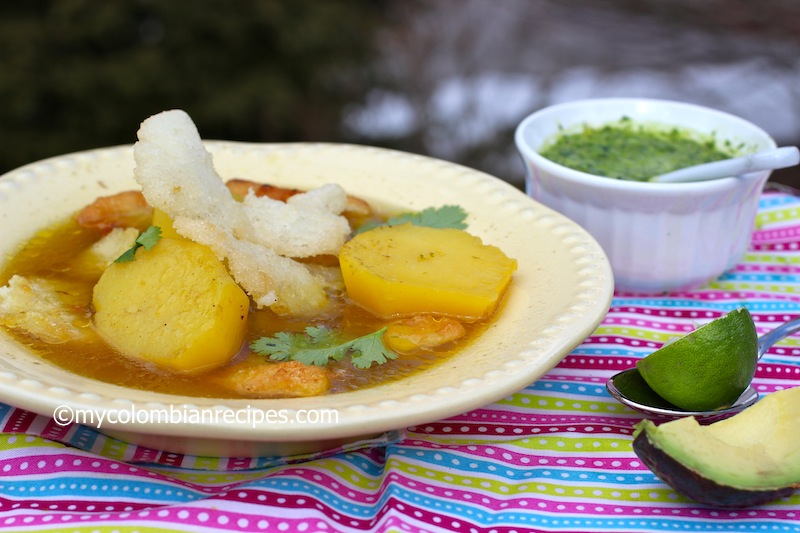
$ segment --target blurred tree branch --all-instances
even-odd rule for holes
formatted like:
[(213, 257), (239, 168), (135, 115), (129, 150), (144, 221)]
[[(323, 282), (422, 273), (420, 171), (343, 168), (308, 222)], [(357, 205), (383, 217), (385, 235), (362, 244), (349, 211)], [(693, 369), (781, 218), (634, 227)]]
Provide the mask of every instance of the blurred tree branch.
[(223, 0), (117, 0), (109, 3), (86, 0), (33, 0), (0, 3), (0, 139), (0, 171), (58, 153), (133, 142), (138, 124), (149, 115), (170, 108), (183, 108), (195, 119), (203, 137), (261, 141), (337, 139), (342, 109), (347, 102), (363, 98), (371, 85), (375, 28), (390, 22), (386, 1), (358, 0), (227, 1)]
[(519, 183), (523, 175), (513, 144), (513, 127), (527, 113), (557, 101), (581, 97), (624, 95), (680, 99), (746, 115), (758, 100), (760, 116), (745, 116), (758, 122), (780, 114), (784, 137), (779, 142), (798, 143), (800, 128), (800, 3), (796, 0), (458, 0), (194, 0), (119, 0), (113, 3), (84, 0), (33, 0), (0, 4), (0, 172), (37, 159), (71, 151), (132, 142), (138, 123), (149, 115), (175, 106), (190, 112), (204, 137), (257, 141), (342, 141), (386, 146), (455, 161)]

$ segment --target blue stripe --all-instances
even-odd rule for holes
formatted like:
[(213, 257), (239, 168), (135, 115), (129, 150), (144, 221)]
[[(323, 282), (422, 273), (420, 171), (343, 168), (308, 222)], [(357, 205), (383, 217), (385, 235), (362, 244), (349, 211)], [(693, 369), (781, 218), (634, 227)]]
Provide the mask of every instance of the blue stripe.
[(786, 206), (794, 204), (798, 204), (798, 200), (791, 196), (785, 196), (781, 195), (779, 196), (762, 196), (759, 202), (759, 211), (765, 211), (765, 210), (779, 206)]
[(756, 273), (750, 272), (746, 273), (734, 272), (729, 272), (722, 275), (718, 278), (718, 281), (730, 281), (751, 282), (774, 283), (798, 283), (798, 276), (794, 275), (784, 274)]
[(69, 439), (69, 444), (75, 447), (85, 450), (90, 450), (100, 435), (95, 429), (80, 425), (75, 425), (75, 431)]
[(584, 383), (564, 382), (557, 380), (546, 380), (540, 379), (525, 389), (525, 391), (535, 391), (553, 393), (564, 393), (578, 396), (601, 397), (607, 397), (608, 395), (603, 385)]
[(75, 498), (97, 498), (101, 500), (110, 496), (126, 498), (133, 500), (169, 502), (177, 503), (207, 498), (207, 494), (189, 489), (182, 486), (178, 487), (161, 483), (137, 481), (139, 480), (92, 477), (80, 477), (61, 476), (36, 479), (20, 479), (6, 478), (0, 481), (0, 493), (10, 498), (31, 497), (41, 498), (62, 497), (67, 496)]
[[(635, 350), (621, 345), (615, 348), (595, 347), (595, 345), (588, 341), (583, 344), (584, 348), (578, 348), (571, 353), (572, 355), (591, 356), (629, 357), (639, 357), (643, 354), (649, 353), (653, 351), (653, 348), (647, 347)], [(601, 346), (608, 346), (608, 344), (604, 344)]]
[(10, 413), (14, 408), (11, 406), (2, 402), (0, 402), (0, 419), (2, 419)]
[(377, 463), (368, 459), (367, 455), (351, 453), (347, 453), (345, 454), (336, 455), (336, 459), (348, 463), (353, 468), (360, 471), (367, 477), (378, 478), (384, 474), (385, 470), (385, 463)]

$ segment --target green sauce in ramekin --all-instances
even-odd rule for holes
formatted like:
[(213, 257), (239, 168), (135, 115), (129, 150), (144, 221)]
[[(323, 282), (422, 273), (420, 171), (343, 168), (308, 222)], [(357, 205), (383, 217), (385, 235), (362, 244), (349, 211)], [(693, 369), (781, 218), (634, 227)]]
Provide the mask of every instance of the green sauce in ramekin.
[(694, 165), (734, 157), (741, 148), (732, 146), (730, 142), (719, 143), (714, 135), (705, 135), (686, 129), (648, 124), (638, 124), (626, 116), (618, 121), (597, 126), (582, 125), (577, 131), (562, 131), (546, 143), (539, 154), (561, 165), (590, 174), (623, 180), (646, 181), (653, 176)]

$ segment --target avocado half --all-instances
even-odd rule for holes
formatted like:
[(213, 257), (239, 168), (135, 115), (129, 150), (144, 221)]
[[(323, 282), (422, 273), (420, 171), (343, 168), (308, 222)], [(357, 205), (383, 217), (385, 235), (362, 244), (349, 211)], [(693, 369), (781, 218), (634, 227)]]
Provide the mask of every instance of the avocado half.
[(694, 417), (686, 417), (656, 426), (651, 420), (644, 420), (637, 424), (633, 446), (635, 452), (647, 467), (676, 491), (697, 502), (714, 507), (745, 507), (767, 503), (792, 494), (800, 484), (800, 387), (774, 392), (733, 417), (704, 426), (700, 425)]

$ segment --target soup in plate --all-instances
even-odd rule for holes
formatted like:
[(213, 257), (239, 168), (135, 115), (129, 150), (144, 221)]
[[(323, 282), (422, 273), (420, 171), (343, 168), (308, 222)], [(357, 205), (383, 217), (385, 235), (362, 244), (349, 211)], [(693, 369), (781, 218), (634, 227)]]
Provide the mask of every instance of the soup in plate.
[(117, 385), (180, 395), (228, 398), (296, 397), (332, 394), (368, 387), (420, 371), (463, 348), (490, 323), (510, 285), (517, 262), (469, 233), (459, 206), (441, 206), (414, 213), (383, 213), (333, 183), (307, 192), (218, 176), (190, 118), (182, 112), (171, 110), (144, 121), (134, 151), (137, 180), (142, 188), (98, 198), (65, 221), (41, 230), (6, 262), (0, 277), (0, 325), (37, 355), (72, 372)]

